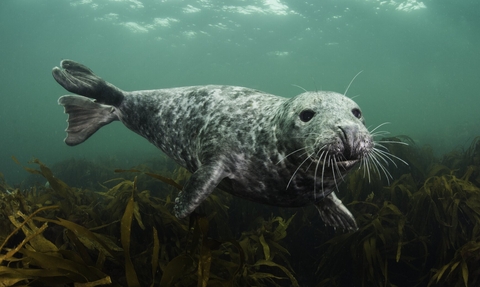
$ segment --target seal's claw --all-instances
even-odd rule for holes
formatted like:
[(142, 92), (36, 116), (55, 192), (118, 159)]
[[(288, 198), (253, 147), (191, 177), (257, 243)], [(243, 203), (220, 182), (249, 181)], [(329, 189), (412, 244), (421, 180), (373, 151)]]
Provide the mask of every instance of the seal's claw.
[(359, 229), (354, 218), (350, 212), (342, 203), (336, 196), (334, 192), (332, 192), (321, 201), (315, 205), (319, 211), (321, 217), (324, 222), (328, 225), (332, 226), (336, 228), (342, 228), (351, 231), (355, 231)]

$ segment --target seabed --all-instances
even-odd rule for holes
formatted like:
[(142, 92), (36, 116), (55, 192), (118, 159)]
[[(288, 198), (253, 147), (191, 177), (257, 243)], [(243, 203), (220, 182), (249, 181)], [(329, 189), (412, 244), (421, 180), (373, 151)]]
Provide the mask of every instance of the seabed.
[(409, 163), (387, 167), (395, 180), (389, 183), (372, 170), (370, 180), (363, 169), (355, 169), (340, 186), (339, 196), (356, 218), (359, 228), (355, 233), (325, 227), (314, 206), (294, 209), (274, 208), (241, 200), (221, 191), (215, 191), (189, 219), (179, 220), (172, 214), (174, 198), (189, 176), (187, 172), (163, 161), (157, 166), (146, 164), (127, 170), (116, 170), (107, 164), (72, 159), (59, 163), (51, 169), (37, 159), (22, 167), (32, 176), (20, 186), (10, 187), (1, 176), (0, 183), (0, 286), (268, 286), (480, 286), (480, 143), (477, 137), (467, 149), (454, 151), (437, 158), (428, 146), (419, 147), (407, 136), (398, 136), (388, 140), (407, 142), (409, 146), (388, 144), (389, 151)]

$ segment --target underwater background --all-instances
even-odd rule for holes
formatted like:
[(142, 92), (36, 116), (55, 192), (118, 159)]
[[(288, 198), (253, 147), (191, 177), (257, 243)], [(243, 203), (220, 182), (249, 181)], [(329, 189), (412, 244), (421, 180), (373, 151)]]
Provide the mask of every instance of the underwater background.
[(480, 131), (479, 95), (480, 83), (480, 33), (479, 2), (474, 0), (388, 1), (361, 0), (283, 1), (275, 0), (253, 1), (204, 1), (38, 0), (0, 1), (0, 94), (2, 101), (0, 108), (0, 168), (9, 182), (18, 182), (24, 176), (9, 158), (13, 154), (23, 161), (35, 156), (50, 164), (72, 156), (84, 158), (116, 157), (122, 160), (134, 160), (139, 157), (156, 156), (160, 153), (143, 139), (133, 134), (117, 122), (103, 128), (88, 141), (78, 147), (70, 148), (63, 143), (66, 116), (56, 100), (67, 92), (56, 83), (51, 75), (51, 69), (63, 59), (71, 59), (83, 63), (105, 79), (125, 90), (133, 90), (209, 84), (222, 84), (244, 86), (290, 98), (302, 92), (296, 85), (309, 90), (330, 90), (343, 93), (351, 80), (358, 72), (363, 71), (351, 86), (348, 95), (359, 102), (370, 128), (387, 121), (392, 123), (385, 128), (393, 134), (406, 134), (420, 144), (430, 144), (438, 154), (460, 146), (466, 146)]
[[(14, 277), (3, 261), (21, 254), (36, 268), (42, 269), (41, 262), (53, 263), (44, 254), (54, 253), (66, 260), (74, 261), (78, 275), (69, 277), (66, 273), (48, 273), (50, 282), (32, 271), (25, 271), (5, 286), (16, 286), (37, 277), (36, 286), (67, 286), (104, 279), (108, 275), (117, 286), (136, 286), (131, 267), (136, 266), (141, 287), (154, 282), (162, 286), (215, 286), (479, 286), (480, 182), (480, 145), (476, 143), (480, 132), (480, 16), (480, 2), (475, 0), (397, 0), (309, 0), (218, 1), (144, 0), (2, 0), (0, 4), (0, 125), (1, 221), (0, 280)], [(356, 216), (360, 229), (357, 233), (344, 233), (325, 228), (314, 209), (278, 209), (241, 201), (220, 193), (205, 205), (207, 215), (180, 222), (170, 216), (172, 201), (178, 191), (168, 185), (172, 179), (181, 184), (188, 176), (145, 140), (116, 122), (104, 127), (83, 144), (71, 148), (64, 144), (66, 116), (56, 100), (67, 92), (51, 77), (51, 70), (63, 59), (71, 59), (86, 65), (98, 75), (124, 90), (135, 90), (211, 84), (243, 86), (290, 98), (302, 92), (298, 85), (308, 90), (330, 90), (343, 93), (356, 74), (362, 71), (349, 88), (347, 95), (359, 103), (370, 129), (385, 122), (392, 139), (406, 142), (410, 145), (391, 148), (391, 152), (406, 160), (410, 166), (389, 166), (395, 180), (374, 179), (369, 183), (361, 170), (353, 173), (341, 187), (340, 196)], [(33, 234), (42, 240), (7, 257), (7, 250)], [(75, 223), (123, 242), (104, 243), (107, 239), (93, 236), (71, 224)], [(101, 226), (121, 222), (140, 234), (145, 229), (148, 235), (133, 237), (124, 227)], [(159, 258), (157, 276), (152, 275), (153, 262), (140, 260), (143, 255)], [(54, 230), (61, 227), (74, 232), (62, 239)], [(34, 228), (49, 220), (50, 224), (43, 235)], [(21, 222), (32, 226), (20, 236)], [(67, 252), (83, 249), (78, 256)], [(29, 264), (16, 265), (26, 270)], [(37, 209), (37, 218), (29, 217)]]

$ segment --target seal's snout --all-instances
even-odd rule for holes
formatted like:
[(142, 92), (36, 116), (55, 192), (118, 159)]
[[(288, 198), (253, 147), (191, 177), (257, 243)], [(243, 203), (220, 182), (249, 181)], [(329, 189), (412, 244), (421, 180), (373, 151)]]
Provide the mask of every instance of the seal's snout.
[(373, 141), (369, 133), (365, 131), (360, 130), (357, 125), (348, 125), (346, 126), (339, 126), (339, 136), (341, 141), (340, 146), (340, 153), (342, 153), (346, 160), (357, 160), (363, 157), (370, 152), (373, 146)]

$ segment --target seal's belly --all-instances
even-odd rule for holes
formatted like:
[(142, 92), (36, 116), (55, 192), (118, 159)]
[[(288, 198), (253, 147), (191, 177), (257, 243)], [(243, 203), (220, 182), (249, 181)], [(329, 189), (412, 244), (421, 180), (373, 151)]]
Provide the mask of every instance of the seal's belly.
[(332, 192), (333, 181), (324, 179), (323, 186), (321, 178), (315, 179), (313, 175), (309, 173), (293, 176), (291, 169), (276, 165), (272, 166), (261, 165), (256, 167), (242, 168), (242, 173), (238, 172), (232, 175), (231, 178), (226, 178), (219, 184), (218, 188), (231, 194), (248, 200), (265, 204), (284, 207), (299, 207), (308, 205), (319, 201)]

